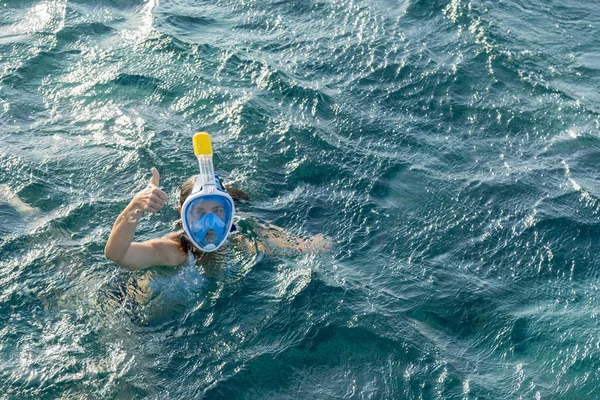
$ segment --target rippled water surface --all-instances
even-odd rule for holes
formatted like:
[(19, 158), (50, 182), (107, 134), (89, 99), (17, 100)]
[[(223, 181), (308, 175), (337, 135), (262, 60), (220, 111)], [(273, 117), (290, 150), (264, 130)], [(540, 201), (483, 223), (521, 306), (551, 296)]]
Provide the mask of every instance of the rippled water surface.
[[(600, 5), (592, 1), (486, 0), (408, 1), (378, 0), (267, 1), (247, 0), (3, 0), (0, 5), (0, 398), (410, 399), (600, 399), (600, 172)], [(200, 130), (212, 133), (216, 168), (226, 181), (248, 192), (252, 201), (239, 206), (246, 215), (271, 222), (302, 238), (321, 233), (332, 238), (333, 248), (324, 254), (263, 253), (232, 245), (218, 258), (179, 268), (153, 268), (140, 272), (126, 271), (104, 257), (103, 250), (115, 217), (150, 178), (150, 167), (157, 166), (170, 201), (158, 214), (144, 218), (136, 234), (141, 241), (176, 230), (178, 186), (198, 169), (191, 147), (191, 135)], [(252, 224), (242, 222), (240, 235), (253, 237)]]

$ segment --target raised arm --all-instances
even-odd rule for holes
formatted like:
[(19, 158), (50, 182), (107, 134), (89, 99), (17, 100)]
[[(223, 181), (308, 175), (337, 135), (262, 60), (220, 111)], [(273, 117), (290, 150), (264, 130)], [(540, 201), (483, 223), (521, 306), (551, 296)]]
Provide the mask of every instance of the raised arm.
[(136, 270), (158, 265), (178, 265), (186, 261), (186, 256), (181, 252), (175, 236), (171, 235), (167, 237), (140, 242), (133, 242), (135, 231), (143, 212), (157, 213), (166, 203), (167, 195), (158, 187), (160, 176), (156, 168), (152, 168), (152, 178), (147, 187), (135, 195), (131, 201), (117, 218), (113, 226), (104, 251), (106, 257), (126, 268)]

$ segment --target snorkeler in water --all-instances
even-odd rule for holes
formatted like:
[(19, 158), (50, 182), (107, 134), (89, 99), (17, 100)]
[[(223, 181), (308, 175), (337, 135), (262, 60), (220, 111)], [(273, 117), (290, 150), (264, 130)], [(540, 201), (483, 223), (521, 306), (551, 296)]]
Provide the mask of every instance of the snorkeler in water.
[[(194, 186), (197, 181), (197, 176), (190, 177), (181, 187), (178, 211), (182, 214), (182, 208), (190, 204), (188, 218), (190, 222), (184, 232), (173, 232), (163, 237), (140, 242), (134, 242), (134, 234), (143, 213), (157, 213), (166, 203), (167, 195), (159, 186), (160, 175), (156, 168), (152, 168), (152, 177), (147, 187), (136, 194), (116, 219), (105, 247), (105, 256), (127, 269), (138, 270), (154, 266), (179, 266), (189, 261), (191, 255), (198, 259), (204, 252), (198, 247), (210, 250), (226, 240), (227, 235), (234, 225), (225, 223), (225, 214), (229, 212), (227, 202), (221, 202), (220, 198), (208, 197), (206, 201), (193, 203), (185, 202), (194, 194)], [(306, 240), (298, 238), (271, 224), (255, 222), (254, 229), (260, 241), (257, 246), (259, 251), (269, 252), (274, 249), (282, 249), (303, 252), (310, 250), (327, 250), (330, 246), (329, 239), (320, 234)], [(222, 186), (216, 177), (219, 187), (234, 201), (248, 200), (248, 195), (239, 189)], [(235, 236), (227, 240), (237, 240)]]

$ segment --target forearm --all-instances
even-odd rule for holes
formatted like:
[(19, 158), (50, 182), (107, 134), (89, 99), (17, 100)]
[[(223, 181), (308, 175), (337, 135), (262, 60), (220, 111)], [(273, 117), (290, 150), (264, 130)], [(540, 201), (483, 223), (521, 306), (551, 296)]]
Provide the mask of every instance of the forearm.
[[(156, 213), (166, 204), (167, 195), (158, 186), (160, 176), (156, 168), (152, 168), (152, 178), (146, 188), (136, 194), (128, 205), (117, 218), (113, 226), (104, 251), (106, 257), (127, 268), (134, 269), (139, 269), (162, 263), (165, 259), (161, 245), (161, 241), (152, 240), (140, 243), (133, 242), (135, 232), (143, 212)], [(167, 250), (171, 249), (167, 245)]]
[(113, 226), (104, 251), (106, 257), (118, 263), (123, 259), (133, 240), (136, 229), (142, 214), (141, 208), (132, 200), (117, 218)]

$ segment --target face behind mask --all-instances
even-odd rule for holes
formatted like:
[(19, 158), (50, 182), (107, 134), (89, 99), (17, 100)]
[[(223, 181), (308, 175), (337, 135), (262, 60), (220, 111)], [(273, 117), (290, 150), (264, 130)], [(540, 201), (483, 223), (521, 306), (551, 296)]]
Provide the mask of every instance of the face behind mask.
[(182, 223), (185, 231), (192, 244), (200, 250), (208, 252), (214, 251), (224, 243), (233, 225), (234, 204), (232, 199), (226, 192), (216, 191), (212, 193), (194, 193), (188, 197), (182, 206)]
[(219, 238), (222, 238), (225, 232), (226, 226), (224, 221), (212, 212), (209, 212), (192, 223), (192, 227), (193, 235), (205, 246), (213, 245), (214, 246), (219, 243)]

